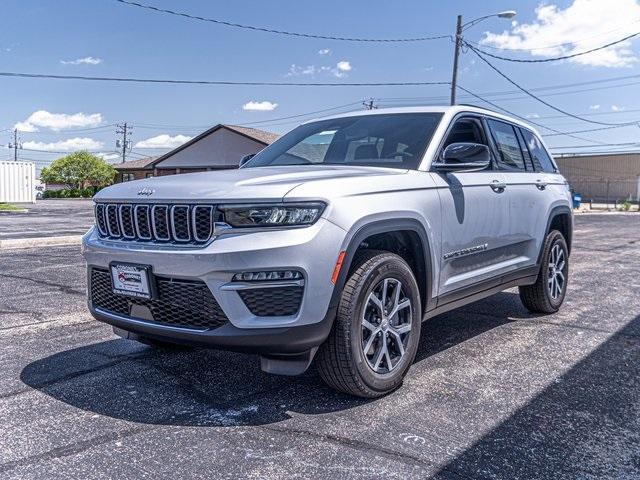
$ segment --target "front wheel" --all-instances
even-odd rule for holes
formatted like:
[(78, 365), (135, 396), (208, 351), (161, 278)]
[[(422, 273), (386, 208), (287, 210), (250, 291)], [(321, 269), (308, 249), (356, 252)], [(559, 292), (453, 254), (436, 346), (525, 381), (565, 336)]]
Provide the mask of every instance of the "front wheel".
[(332, 331), (318, 353), (317, 363), (320, 375), (327, 384), (340, 391), (365, 398), (375, 398), (388, 393), (399, 387), (416, 354), (421, 328), (421, 308), (419, 290), (413, 274), (408, 264), (399, 256), (388, 252), (376, 251), (366, 251), (357, 261), (357, 266), (345, 284)]
[(562, 234), (558, 230), (553, 230), (546, 237), (541, 260), (541, 268), (536, 283), (519, 287), (520, 298), (524, 306), (530, 311), (536, 313), (554, 313), (559, 309), (565, 298), (568, 281), (569, 260), (567, 244)]

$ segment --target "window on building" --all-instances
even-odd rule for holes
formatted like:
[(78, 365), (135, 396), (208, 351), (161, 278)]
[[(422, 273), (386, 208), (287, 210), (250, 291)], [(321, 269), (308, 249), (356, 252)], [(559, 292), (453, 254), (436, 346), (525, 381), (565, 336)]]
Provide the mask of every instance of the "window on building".
[(556, 171), (551, 158), (544, 147), (541, 142), (535, 134), (523, 128), (521, 131), (533, 161), (536, 170), (547, 172), (554, 172)]
[(510, 170), (525, 171), (523, 155), (513, 126), (507, 123), (491, 119), (489, 119), (488, 123), (499, 153), (499, 165), (502, 170)]
[(145, 176), (145, 178), (151, 178), (155, 175), (152, 173), (146, 173)]
[(125, 182), (135, 180), (134, 174), (130, 173), (123, 173), (122, 176), (122, 181)]

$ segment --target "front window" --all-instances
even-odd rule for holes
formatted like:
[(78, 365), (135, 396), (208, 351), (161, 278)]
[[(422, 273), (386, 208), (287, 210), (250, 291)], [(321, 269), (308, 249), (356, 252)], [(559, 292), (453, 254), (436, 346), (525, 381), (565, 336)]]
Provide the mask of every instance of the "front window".
[(295, 129), (253, 157), (244, 167), (278, 166), (283, 165), (346, 165), (387, 167), (403, 169), (417, 169), (421, 161), (428, 144), (442, 116), (442, 113), (407, 113), (405, 114), (377, 114), (330, 119), (306, 124)]

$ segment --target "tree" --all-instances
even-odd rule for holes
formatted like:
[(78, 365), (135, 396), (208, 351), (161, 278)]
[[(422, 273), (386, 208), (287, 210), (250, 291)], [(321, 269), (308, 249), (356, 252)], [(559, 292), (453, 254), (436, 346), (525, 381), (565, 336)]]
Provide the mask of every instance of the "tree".
[(102, 187), (113, 183), (116, 173), (115, 169), (101, 158), (85, 151), (78, 151), (56, 160), (48, 167), (42, 168), (40, 176), (45, 183), (58, 183), (66, 185), (71, 188), (79, 189), (91, 186), (96, 187)]

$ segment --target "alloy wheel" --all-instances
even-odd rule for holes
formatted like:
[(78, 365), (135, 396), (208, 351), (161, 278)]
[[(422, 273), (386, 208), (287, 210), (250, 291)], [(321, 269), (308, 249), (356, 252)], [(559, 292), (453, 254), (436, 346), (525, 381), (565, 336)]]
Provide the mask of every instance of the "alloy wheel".
[(368, 296), (362, 315), (361, 323), (362, 327), (362, 349), (368, 365), (374, 372), (382, 374), (391, 372), (400, 362), (405, 354), (411, 332), (412, 303), (403, 284), (396, 278), (386, 278), (379, 282)]
[(548, 285), (548, 290), (551, 297), (554, 300), (561, 296), (565, 286), (566, 278), (565, 265), (566, 267), (565, 253), (560, 244), (555, 244), (551, 249), (548, 267), (548, 275), (547, 279)]

